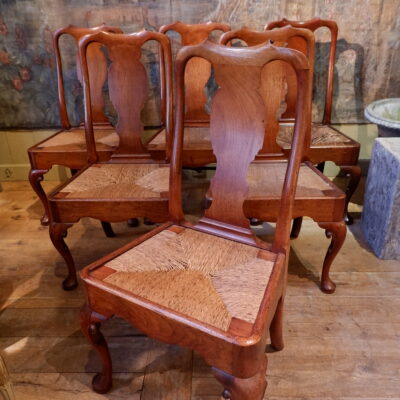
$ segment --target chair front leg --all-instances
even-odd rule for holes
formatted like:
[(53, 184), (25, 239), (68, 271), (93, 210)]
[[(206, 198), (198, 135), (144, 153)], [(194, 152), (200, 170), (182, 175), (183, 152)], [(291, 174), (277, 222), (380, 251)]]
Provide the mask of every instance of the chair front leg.
[(102, 228), (106, 236), (106, 237), (111, 238), (116, 236), (113, 230), (111, 223), (103, 221), (101, 221)]
[(67, 265), (68, 270), (68, 274), (67, 278), (63, 281), (62, 285), (64, 290), (72, 290), (76, 288), (78, 284), (76, 270), (74, 262), (71, 254), (69, 249), (64, 240), (67, 235), (67, 230), (74, 224), (68, 223), (63, 223), (51, 222), (49, 226), (49, 232), (51, 240), (54, 246), (58, 251), (65, 261)]
[(302, 225), (303, 219), (303, 217), (297, 217), (293, 219), (292, 229), (290, 234), (290, 238), (292, 239), (296, 239), (299, 236)]
[(344, 221), (338, 222), (319, 222), (318, 225), (323, 229), (325, 229), (325, 233), (327, 238), (331, 238), (331, 242), (325, 257), (323, 265), (321, 280), (321, 290), (325, 293), (329, 294), (335, 292), (336, 285), (330, 278), (330, 268), (334, 259), (340, 250), (343, 244), (346, 237), (347, 231), (347, 227)]
[(50, 216), (48, 202), (46, 194), (41, 184), (43, 180), (43, 176), (50, 170), (46, 169), (31, 169), (29, 173), (29, 181), (34, 191), (37, 195), (42, 203), (44, 208), (44, 213), (41, 219), (41, 225), (45, 226), (49, 225), (49, 214)]
[(281, 297), (277, 305), (276, 311), (272, 321), (269, 329), (270, 333), (271, 345), (276, 351), (280, 351), (284, 348), (283, 333), (283, 315), (284, 301), (284, 297)]
[(130, 218), (129, 220), (128, 218), (127, 225), (132, 228), (137, 227), (139, 226), (139, 222), (138, 218)]
[(253, 226), (258, 226), (263, 224), (263, 221), (256, 218), (250, 218), (250, 225)]
[(345, 192), (346, 196), (345, 215), (345, 221), (347, 225), (351, 225), (353, 222), (353, 218), (349, 215), (348, 208), (349, 203), (354, 193), (358, 186), (361, 176), (361, 169), (357, 164), (352, 166), (340, 166), (341, 170), (345, 172), (345, 174), (349, 177), (349, 181)]
[(101, 359), (102, 365), (102, 372), (95, 375), (92, 382), (92, 386), (94, 391), (101, 394), (107, 393), (112, 388), (112, 363), (108, 347), (104, 337), (100, 330), (101, 322), (105, 321), (110, 317), (106, 317), (93, 311), (88, 304), (86, 304), (81, 308), (80, 317), (80, 322), (82, 331)]
[(267, 364), (267, 357), (265, 354), (257, 374), (247, 379), (241, 379), (233, 376), (225, 372), (213, 367), (212, 371), (216, 379), (224, 386), (224, 390), (222, 396), (224, 399), (237, 400), (262, 400), (267, 386), (266, 374)]

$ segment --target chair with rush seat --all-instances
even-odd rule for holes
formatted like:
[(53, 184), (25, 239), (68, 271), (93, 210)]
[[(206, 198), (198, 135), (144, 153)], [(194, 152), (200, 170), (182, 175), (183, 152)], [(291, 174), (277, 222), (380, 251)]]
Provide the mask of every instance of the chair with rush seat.
[[(107, 392), (112, 386), (112, 368), (109, 350), (100, 329), (100, 323), (114, 315), (126, 319), (147, 335), (164, 342), (177, 344), (194, 349), (212, 366), (214, 375), (225, 387), (223, 397), (232, 400), (261, 400), (265, 392), (267, 359), (265, 349), (269, 329), (272, 346), (276, 349), (283, 349), (282, 328), (282, 314), (286, 283), (290, 227), (296, 186), (305, 138), (309, 133), (311, 121), (311, 84), (312, 74), (306, 57), (299, 52), (267, 45), (256, 48), (235, 49), (206, 42), (198, 45), (185, 47), (177, 55), (175, 77), (177, 102), (175, 113), (176, 122), (171, 166), (170, 189), (170, 208), (171, 221), (85, 268), (81, 273), (87, 293), (87, 302), (81, 312), (81, 326), (83, 332), (102, 360), (102, 372), (94, 377), (93, 389), (101, 394)], [(243, 210), (243, 205), (248, 189), (246, 178), (249, 166), (262, 146), (265, 133), (265, 103), (260, 93), (262, 68), (275, 60), (285, 61), (295, 69), (299, 81), (296, 124), (291, 153), (280, 198), (280, 207), (274, 240), (271, 244), (262, 241), (253, 234)], [(185, 220), (181, 204), (182, 150), (184, 139), (184, 79), (186, 67), (193, 57), (200, 57), (212, 63), (218, 88), (212, 99), (210, 119), (210, 138), (217, 160), (216, 173), (211, 183), (212, 203), (198, 223), (194, 225)]]
[[(185, 75), (186, 92), (185, 125), (185, 140), (183, 152), (183, 165), (190, 167), (203, 166), (208, 163), (215, 162), (215, 157), (211, 150), (209, 131), (209, 113), (205, 110), (208, 100), (206, 92), (206, 86), (210, 78), (211, 72), (211, 66), (208, 61), (200, 58), (192, 58), (189, 63)], [(230, 30), (229, 26), (225, 24), (213, 22), (209, 22), (200, 24), (186, 24), (179, 21), (172, 24), (162, 26), (159, 31), (162, 33), (175, 32), (179, 34), (180, 38), (180, 44), (184, 46), (199, 44), (210, 37), (210, 35), (218, 31), (226, 32)], [(165, 151), (165, 140), (164, 133), (155, 136), (148, 144), (148, 149), (152, 156), (156, 159), (164, 157)]]
[[(267, 163), (252, 164), (249, 170), (249, 180), (250, 189), (244, 208), (246, 216), (262, 221), (276, 221), (279, 210), (280, 192), (284, 179), (286, 167), (286, 161), (281, 160), (288, 157), (291, 149), (281, 145), (279, 134), (280, 128), (276, 110), (280, 108), (280, 113), (285, 112), (281, 105), (285, 101), (286, 112), (290, 111), (295, 117), (296, 107), (297, 85), (295, 72), (289, 65), (276, 61), (263, 70), (263, 84), (265, 96), (266, 112), (266, 134), (263, 147), (257, 156), (255, 160), (271, 160)], [(303, 161), (301, 167), (293, 211), (293, 216), (297, 221), (304, 216), (310, 217), (324, 229), (331, 242), (323, 263), (321, 281), (321, 289), (327, 293), (332, 293), (336, 287), (329, 275), (331, 265), (342, 246), (346, 235), (346, 228), (343, 217), (345, 206), (345, 194), (338, 188), (309, 162), (310, 137), (305, 138)], [(295, 47), (306, 55), (312, 69), (314, 57), (314, 34), (306, 29), (287, 27), (270, 31), (256, 32), (245, 28), (235, 31), (227, 32), (221, 36), (220, 42), (225, 45), (236, 39), (240, 40), (250, 46), (259, 45), (271, 40), (277, 46)]]
[[(44, 206), (45, 213), (41, 220), (42, 225), (49, 225), (49, 213), (47, 196), (41, 185), (44, 175), (55, 165), (61, 165), (71, 169), (73, 173), (87, 165), (87, 156), (85, 136), (85, 131), (83, 125), (76, 127), (71, 127), (66, 106), (62, 64), (59, 42), (62, 35), (70, 35), (74, 40), (77, 47), (81, 38), (88, 34), (102, 31), (107, 32), (122, 33), (121, 29), (103, 25), (91, 28), (86, 28), (70, 25), (55, 32), (53, 36), (53, 46), (55, 51), (57, 71), (59, 106), (62, 130), (45, 140), (28, 149), (28, 153), (31, 165), (29, 179), (32, 187)], [(105, 82), (107, 71), (106, 59), (99, 45), (92, 45), (88, 53), (88, 62), (91, 80), (91, 90), (93, 113), (93, 121), (95, 125), (95, 138), (100, 162), (108, 160), (118, 143), (118, 136), (103, 112), (104, 102), (102, 95), (102, 89)], [(106, 233), (112, 234), (111, 226), (107, 223), (103, 223)], [(77, 59), (77, 67), (78, 77), (81, 81), (81, 69), (79, 65), (79, 59)]]
[[(141, 49), (144, 43), (151, 40), (157, 41), (163, 55), (166, 102), (166, 125), (168, 148), (170, 141), (172, 102), (171, 78), (172, 60), (169, 40), (165, 35), (155, 32), (143, 31), (128, 35), (99, 32), (83, 37), (79, 43), (80, 58), (82, 63), (85, 105), (85, 126), (87, 138), (88, 165), (49, 195), (49, 206), (51, 218), (49, 229), (51, 240), (68, 265), (68, 276), (63, 283), (64, 290), (76, 288), (77, 280), (73, 259), (63, 239), (68, 228), (85, 216), (113, 222), (123, 221), (133, 217), (144, 216), (155, 222), (163, 222), (168, 219), (168, 195), (169, 167), (165, 162), (152, 160), (141, 140), (143, 129), (141, 121), (141, 112), (148, 96), (148, 79), (145, 68), (141, 60)], [(101, 161), (97, 151), (93, 133), (93, 122), (87, 53), (93, 43), (103, 45), (108, 51), (111, 63), (108, 72), (108, 82), (110, 97), (118, 116), (116, 131), (119, 137), (119, 143), (109, 161)]]
[[(348, 225), (352, 223), (352, 218), (348, 212), (348, 204), (359, 183), (361, 176), (361, 169), (358, 165), (358, 161), (360, 149), (360, 144), (337, 130), (331, 126), (331, 119), (333, 92), (334, 66), (338, 33), (338, 27), (335, 21), (329, 20), (323, 20), (319, 18), (315, 18), (307, 21), (293, 21), (285, 19), (269, 23), (265, 28), (267, 30), (289, 26), (300, 28), (308, 29), (314, 32), (322, 28), (327, 28), (330, 32), (331, 38), (326, 88), (325, 93), (325, 105), (322, 123), (313, 123), (312, 128), (311, 143), (308, 155), (310, 161), (314, 164), (320, 164), (319, 169), (323, 170), (324, 161), (332, 161), (350, 178), (346, 190), (346, 208), (345, 219)], [(285, 148), (290, 148), (291, 133), (293, 130), (293, 124), (285, 124), (281, 124), (281, 130), (279, 136), (279, 142)], [(287, 122), (294, 118), (293, 110), (288, 110), (281, 117)], [(297, 236), (301, 226), (301, 219), (297, 220), (293, 236)]]

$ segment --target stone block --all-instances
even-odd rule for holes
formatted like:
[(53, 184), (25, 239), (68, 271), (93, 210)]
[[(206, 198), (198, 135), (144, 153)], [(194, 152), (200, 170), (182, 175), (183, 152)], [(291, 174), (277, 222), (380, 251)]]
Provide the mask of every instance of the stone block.
[(368, 244), (379, 258), (386, 259), (400, 259), (400, 138), (391, 137), (393, 138), (379, 138), (375, 140), (368, 175), (364, 200), (364, 206), (362, 216), (362, 228), (364, 236)]

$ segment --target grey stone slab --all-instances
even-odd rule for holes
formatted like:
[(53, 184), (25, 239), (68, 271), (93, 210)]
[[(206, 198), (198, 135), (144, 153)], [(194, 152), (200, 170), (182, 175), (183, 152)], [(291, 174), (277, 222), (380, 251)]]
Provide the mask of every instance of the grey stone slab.
[(362, 228), (364, 236), (368, 244), (379, 258), (388, 259), (400, 259), (400, 138), (380, 138), (376, 139), (373, 148), (370, 167), (367, 180), (362, 217)]

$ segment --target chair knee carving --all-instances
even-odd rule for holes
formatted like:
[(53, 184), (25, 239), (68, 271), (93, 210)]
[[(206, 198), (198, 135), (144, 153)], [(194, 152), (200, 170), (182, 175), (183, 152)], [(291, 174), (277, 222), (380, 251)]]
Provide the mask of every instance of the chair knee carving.
[[(267, 360), (265, 349), (269, 330), (272, 344), (277, 349), (283, 349), (282, 330), (282, 315), (286, 284), (290, 228), (294, 202), (294, 196), (306, 136), (310, 134), (311, 118), (311, 89), (312, 71), (306, 57), (298, 51), (267, 45), (250, 49), (236, 49), (205, 42), (198, 45), (184, 47), (177, 55), (175, 77), (176, 90), (175, 127), (170, 174), (170, 221), (85, 268), (81, 273), (88, 300), (82, 309), (81, 328), (102, 360), (102, 372), (94, 377), (93, 390), (103, 393), (111, 388), (111, 360), (107, 346), (100, 332), (100, 322), (114, 315), (122, 317), (153, 338), (195, 349), (212, 366), (214, 375), (224, 386), (224, 397), (233, 400), (261, 400), (265, 392)], [(290, 158), (286, 165), (285, 178), (281, 191), (275, 236), (272, 243), (262, 242), (251, 230), (243, 207), (249, 188), (247, 171), (263, 144), (265, 132), (265, 102), (260, 93), (262, 69), (275, 60), (287, 62), (295, 69), (298, 83), (297, 115)], [(181, 179), (182, 175), (182, 151), (184, 140), (184, 79), (186, 68), (194, 57), (201, 57), (212, 64), (218, 88), (212, 100), (210, 120), (210, 137), (217, 161), (216, 173), (211, 183), (212, 203), (197, 224), (186, 222), (182, 207)]]

